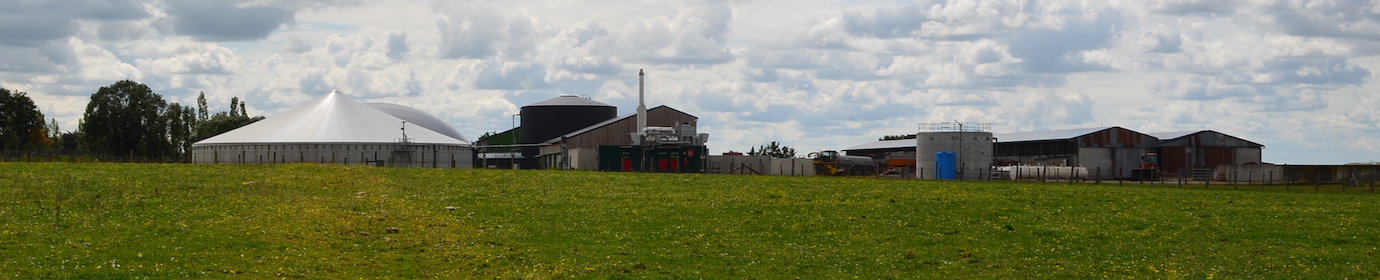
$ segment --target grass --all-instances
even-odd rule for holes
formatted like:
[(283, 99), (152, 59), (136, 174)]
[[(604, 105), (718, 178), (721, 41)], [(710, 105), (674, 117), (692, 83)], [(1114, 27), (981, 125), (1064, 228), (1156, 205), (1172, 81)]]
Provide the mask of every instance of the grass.
[(1215, 185), (1190, 187), (1064, 183), (910, 181), (884, 179), (489, 170), (394, 169), (359, 166), (300, 164), (264, 166), (170, 164), (0, 163), (0, 278), (146, 278), (202, 277), (225, 278), (508, 278), (531, 279), (582, 278), (800, 279), (881, 278), (1152, 278), (1175, 279), (1236, 278), (1295, 279), (1379, 278), (1380, 197), (1365, 190), (1325, 187), (1323, 193), (1300, 187)]

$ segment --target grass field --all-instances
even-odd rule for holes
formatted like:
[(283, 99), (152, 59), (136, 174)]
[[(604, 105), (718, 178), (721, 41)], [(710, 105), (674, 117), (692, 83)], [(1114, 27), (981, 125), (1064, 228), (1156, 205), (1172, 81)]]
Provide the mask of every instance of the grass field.
[(301, 164), (263, 166), (163, 164), (0, 163), (0, 278), (342, 278), (689, 278), (693, 279), (1078, 278), (1229, 279), (1380, 278), (1380, 196), (1362, 189), (1315, 191), (1310, 187), (1284, 191), (1283, 186), (1195, 187), (1065, 183), (912, 181), (884, 179), (489, 170), (393, 169), (358, 166)]

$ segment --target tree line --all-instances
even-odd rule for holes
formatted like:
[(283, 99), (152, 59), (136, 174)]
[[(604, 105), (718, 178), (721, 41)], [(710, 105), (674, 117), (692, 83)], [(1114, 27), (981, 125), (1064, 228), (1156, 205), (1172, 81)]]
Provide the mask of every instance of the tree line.
[(27, 93), (0, 88), (0, 152), (43, 150), (69, 150), (75, 148), (78, 153), (101, 153), (148, 158), (189, 159), (192, 143), (250, 124), (265, 117), (247, 115), (245, 102), (236, 97), (232, 98), (229, 110), (211, 113), (207, 105), (204, 92), (198, 95), (196, 107), (167, 102), (146, 85), (129, 80), (123, 80), (101, 88), (91, 95), (77, 129), (73, 131), (61, 132), (55, 119), (45, 124), (44, 116)]

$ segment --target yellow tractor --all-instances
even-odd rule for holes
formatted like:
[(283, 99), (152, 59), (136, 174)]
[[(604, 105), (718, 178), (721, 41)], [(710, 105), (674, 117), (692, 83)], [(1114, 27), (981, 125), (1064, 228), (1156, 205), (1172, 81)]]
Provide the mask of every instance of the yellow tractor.
[(835, 151), (827, 150), (826, 151), (814, 152), (808, 155), (813, 161), (817, 175), (871, 175), (876, 174), (877, 168), (877, 164), (874, 159), (867, 157), (842, 155)]

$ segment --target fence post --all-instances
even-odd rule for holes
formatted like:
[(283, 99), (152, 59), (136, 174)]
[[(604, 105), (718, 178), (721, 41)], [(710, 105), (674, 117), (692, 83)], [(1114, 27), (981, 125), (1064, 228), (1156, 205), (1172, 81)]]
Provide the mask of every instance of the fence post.
[(1101, 180), (1100, 175), (1100, 166), (1096, 167), (1096, 174), (1094, 180), (1095, 178), (1095, 185), (1100, 185)]
[(959, 163), (959, 168), (957, 174), (957, 180), (960, 181), (964, 181), (966, 176), (966, 163), (962, 162)]

